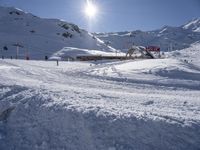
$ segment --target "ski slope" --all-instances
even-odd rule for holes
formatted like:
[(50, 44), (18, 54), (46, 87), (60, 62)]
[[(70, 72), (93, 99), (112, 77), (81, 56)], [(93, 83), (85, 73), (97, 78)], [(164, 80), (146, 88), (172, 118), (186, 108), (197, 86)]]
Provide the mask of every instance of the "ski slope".
[[(143, 149), (147, 150), (158, 149), (166, 150), (170, 149), (175, 150), (196, 150), (200, 149), (200, 67), (194, 61), (186, 62), (181, 57), (187, 49), (179, 55), (172, 53), (168, 54), (169, 58), (152, 60), (137, 60), (114, 62), (60, 62), (58, 67), (55, 61), (48, 61), (0, 60), (0, 149), (42, 149), (51, 149), (58, 150), (62, 149), (81, 150), (134, 150)], [(197, 49), (199, 45), (198, 43), (190, 49), (195, 49), (196, 55), (192, 58), (197, 61), (199, 52)], [(188, 55), (187, 60), (191, 59)]]

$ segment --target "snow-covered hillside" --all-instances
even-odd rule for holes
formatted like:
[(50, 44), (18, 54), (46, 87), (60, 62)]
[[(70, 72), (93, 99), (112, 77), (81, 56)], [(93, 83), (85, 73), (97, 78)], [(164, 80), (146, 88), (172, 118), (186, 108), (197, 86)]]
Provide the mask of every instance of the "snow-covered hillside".
[(95, 33), (94, 35), (102, 40), (109, 45), (110, 45), (115, 48), (118, 49), (126, 51), (132, 44), (146, 46), (153, 45), (160, 46), (162, 51), (180, 50), (181, 49), (190, 47), (190, 43), (191, 44), (195, 42), (200, 41), (200, 31), (199, 33), (200, 27), (200, 18), (191, 21), (184, 25), (179, 27), (175, 27), (165, 26), (161, 29), (147, 32), (141, 31), (140, 30), (136, 31), (129, 32), (129, 31), (125, 32), (107, 33)]
[(42, 59), (46, 56), (50, 57), (51, 55), (64, 47), (75, 47), (77, 48), (88, 49), (106, 51), (113, 51), (113, 48), (107, 46), (100, 40), (94, 37), (86, 31), (81, 29), (76, 25), (59, 20), (55, 19), (43, 19), (15, 8), (0, 7), (0, 56), (9, 57), (15, 57), (17, 54), (17, 44), (19, 47), (19, 52), (18, 57), (24, 59), (27, 54), (31, 59)]
[(196, 66), (200, 67), (200, 42), (195, 42), (197, 43), (193, 43), (191, 46), (191, 47), (181, 50), (177, 50), (170, 53), (169, 52), (169, 57), (173, 57), (182, 61), (184, 61), (195, 65)]
[(0, 149), (14, 149), (45, 150), (49, 149), (58, 150), (64, 149), (71, 150), (150, 150), (158, 149), (167, 150), (200, 150), (200, 69), (198, 61), (200, 56), (199, 50), (200, 44), (196, 43), (191, 48), (190, 54), (186, 56), (187, 49), (183, 50), (178, 53), (170, 53), (166, 59), (134, 60), (102, 63), (98, 62), (60, 62), (59, 66), (56, 66), (56, 62), (13, 60), (0, 60)]

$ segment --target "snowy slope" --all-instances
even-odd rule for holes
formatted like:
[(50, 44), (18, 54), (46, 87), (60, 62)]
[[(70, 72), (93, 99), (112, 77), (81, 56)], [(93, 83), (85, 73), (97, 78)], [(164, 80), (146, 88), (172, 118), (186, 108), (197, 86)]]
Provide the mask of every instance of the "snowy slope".
[(59, 20), (55, 19), (43, 19), (15, 8), (0, 7), (0, 55), (6, 57), (15, 57), (17, 54), (16, 45), (19, 45), (19, 57), (24, 59), (27, 54), (32, 59), (44, 59), (45, 56), (51, 56), (51, 55), (64, 47), (73, 47), (85, 49), (89, 49), (107, 51), (113, 51), (114, 49), (105, 45), (102, 41), (94, 37), (86, 31), (81, 29), (76, 25)]
[(173, 57), (182, 61), (185, 61), (196, 66), (200, 67), (200, 42), (195, 42), (197, 43), (193, 43), (191, 46), (191, 47), (181, 50), (174, 51), (170, 53), (169, 52), (169, 57)]
[(50, 149), (59, 150), (63, 149), (78, 150), (150, 150), (155, 149), (170, 150), (196, 150), (200, 149), (200, 67), (196, 63), (199, 58), (198, 53), (199, 44), (197, 43), (191, 47), (195, 53), (196, 57), (188, 55), (187, 60), (193, 59), (192, 63), (183, 61), (187, 50), (180, 51), (180, 55), (173, 53), (167, 55), (171, 58), (164, 59), (148, 60), (137, 60), (104, 63), (60, 62), (60, 66), (56, 66), (56, 62), (9, 60), (0, 60), (0, 149), (15, 149), (19, 150), (24, 149), (37, 149), (45, 150)]
[(199, 18), (191, 21), (184, 25), (179, 27), (175, 27), (165, 26), (162, 28), (157, 30), (145, 32), (140, 30), (134, 31), (119, 32), (113, 33), (95, 33), (94, 35), (104, 41), (108, 44), (117, 49), (123, 50), (126, 51), (132, 44), (145, 46), (154, 45), (160, 46), (162, 51), (180, 50), (181, 49), (190, 47), (190, 43), (191, 44), (197, 41), (200, 41), (200, 32), (198, 32), (200, 29), (200, 20)]

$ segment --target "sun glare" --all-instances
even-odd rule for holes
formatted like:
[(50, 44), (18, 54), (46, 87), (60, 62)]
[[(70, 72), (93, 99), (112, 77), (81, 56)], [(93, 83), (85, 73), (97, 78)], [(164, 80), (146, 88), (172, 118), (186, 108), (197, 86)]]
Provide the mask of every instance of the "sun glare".
[(85, 12), (86, 16), (90, 18), (94, 18), (96, 16), (97, 12), (97, 8), (92, 2), (88, 1), (87, 2), (87, 3), (85, 7)]

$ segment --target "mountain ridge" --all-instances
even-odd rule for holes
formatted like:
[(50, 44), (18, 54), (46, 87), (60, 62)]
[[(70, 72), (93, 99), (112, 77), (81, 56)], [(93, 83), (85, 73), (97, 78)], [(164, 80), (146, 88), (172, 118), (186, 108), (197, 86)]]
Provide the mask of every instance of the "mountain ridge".
[(190, 47), (191, 44), (200, 41), (200, 18), (197, 18), (190, 21), (183, 25), (176, 27), (174, 27), (166, 25), (159, 29), (150, 31), (143, 31), (139, 30), (131, 31), (113, 32), (107, 33), (94, 33), (94, 35), (102, 40), (109, 45), (117, 49), (121, 49), (122, 51), (126, 51), (132, 44), (146, 46), (151, 45), (155, 45), (160, 46), (163, 51), (179, 50), (182, 49)]
[[(0, 6), (0, 48), (1, 50), (0, 55), (3, 57), (14, 57), (17, 55), (18, 58), (25, 58), (28, 54), (31, 59), (44, 59), (46, 55), (49, 57), (64, 47), (74, 47), (78, 48), (96, 50), (109, 51), (113, 51), (114, 49), (106, 45), (99, 39), (90, 34), (87, 30), (81, 29), (76, 25), (72, 23), (65, 22), (61, 20), (57, 19), (51, 19), (41, 18), (34, 15), (13, 7), (4, 7)], [(19, 48), (19, 52), (17, 52), (17, 47)]]

